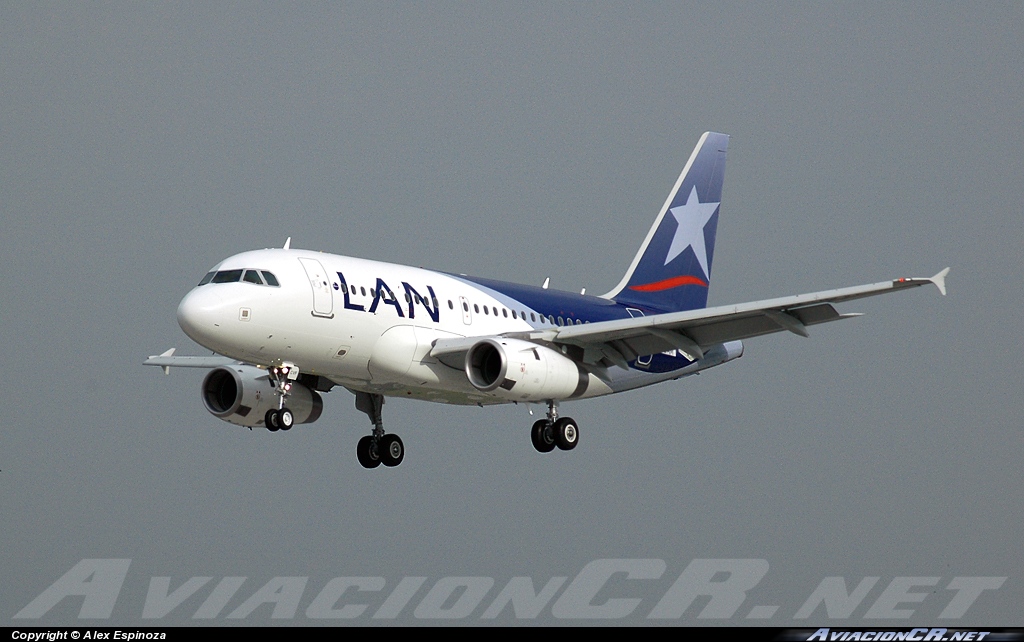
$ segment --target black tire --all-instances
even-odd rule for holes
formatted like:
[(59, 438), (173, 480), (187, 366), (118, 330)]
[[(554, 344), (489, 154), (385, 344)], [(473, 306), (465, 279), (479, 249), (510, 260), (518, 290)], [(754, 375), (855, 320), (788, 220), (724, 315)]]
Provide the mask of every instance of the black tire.
[(374, 443), (373, 437), (368, 435), (360, 439), (357, 444), (357, 457), (360, 464), (365, 468), (370, 469), (375, 468), (381, 464), (380, 452), (377, 444)]
[(539, 420), (533, 424), (531, 431), (531, 439), (536, 450), (542, 453), (550, 452), (555, 448), (556, 444), (554, 436), (552, 432), (549, 428), (550, 424), (547, 420)]
[(269, 431), (274, 432), (280, 429), (278, 410), (272, 409), (267, 411), (265, 418), (265, 426)]
[(285, 407), (278, 411), (278, 423), (281, 431), (289, 431), (294, 424), (294, 416), (292, 412), (289, 408)]
[(397, 435), (387, 434), (380, 440), (380, 450), (381, 462), (386, 466), (391, 467), (398, 466), (404, 459), (404, 445), (401, 439)]
[(556, 421), (554, 426), (555, 440), (559, 449), (569, 451), (577, 446), (579, 439), (579, 430), (575, 421), (568, 417), (563, 417)]

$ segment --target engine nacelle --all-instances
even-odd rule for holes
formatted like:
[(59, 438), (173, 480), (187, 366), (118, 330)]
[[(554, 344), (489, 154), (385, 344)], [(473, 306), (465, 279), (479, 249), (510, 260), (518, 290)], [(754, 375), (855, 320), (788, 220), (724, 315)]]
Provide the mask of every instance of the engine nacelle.
[(487, 338), (476, 343), (466, 354), (465, 371), (470, 383), (479, 390), (503, 399), (519, 401), (537, 401), (565, 399), (581, 395), (586, 391), (590, 375), (575, 362), (551, 348), (520, 340)]
[[(278, 407), (278, 399), (274, 392), (274, 386), (266, 371), (249, 365), (221, 366), (211, 370), (203, 380), (201, 389), (202, 399), (207, 410), (216, 417), (233, 424), (252, 427), (264, 425), (266, 411)], [(285, 401), (286, 406), (292, 411), (295, 423), (312, 423), (320, 417), (324, 405), (319, 393), (297, 382), (292, 382), (291, 391)]]

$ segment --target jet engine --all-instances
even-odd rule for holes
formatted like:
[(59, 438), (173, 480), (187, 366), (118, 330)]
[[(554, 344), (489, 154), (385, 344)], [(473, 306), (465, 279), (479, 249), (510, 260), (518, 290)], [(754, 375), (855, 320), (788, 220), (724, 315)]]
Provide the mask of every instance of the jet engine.
[[(249, 365), (221, 366), (211, 370), (203, 380), (201, 389), (202, 399), (207, 410), (216, 417), (233, 424), (252, 427), (264, 425), (266, 411), (278, 407), (278, 399), (274, 391), (274, 386), (266, 371)], [(322, 399), (317, 392), (297, 382), (292, 382), (290, 393), (286, 398), (285, 405), (292, 411), (295, 423), (313, 423), (320, 417), (323, 407)]]
[(553, 349), (522, 340), (510, 339), (487, 338), (478, 342), (467, 352), (465, 360), (465, 372), (471, 384), (479, 390), (500, 398), (512, 401), (537, 401), (564, 399), (579, 396), (586, 391), (589, 381), (589, 374), (574, 361)]

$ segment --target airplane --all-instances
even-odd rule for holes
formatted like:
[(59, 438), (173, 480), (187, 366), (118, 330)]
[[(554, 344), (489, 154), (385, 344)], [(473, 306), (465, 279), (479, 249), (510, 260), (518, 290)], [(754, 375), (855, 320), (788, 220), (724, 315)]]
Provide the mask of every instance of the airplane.
[(929, 278), (906, 278), (761, 301), (707, 308), (707, 298), (721, 201), (728, 135), (704, 132), (621, 281), (608, 293), (598, 296), (549, 289), (547, 280), (539, 287), (292, 248), (290, 236), (282, 248), (249, 251), (229, 257), (212, 268), (177, 307), (177, 322), (189, 338), (216, 353), (212, 356), (174, 356), (175, 348), (143, 361), (168, 373), (171, 367), (209, 368), (201, 386), (201, 398), (209, 413), (232, 424), (278, 431), (317, 421), (324, 409), (321, 395), (340, 385), (355, 395), (355, 407), (368, 416), (373, 428), (357, 442), (357, 460), (366, 468), (399, 466), (406, 454), (401, 438), (384, 430), (381, 411), (387, 396), (463, 405), (522, 403), (547, 405), (546, 417), (533, 423), (529, 434), (537, 451), (572, 450), (579, 442), (580, 430), (574, 419), (559, 414), (559, 403), (611, 394), (689, 376), (741, 357), (744, 339), (784, 331), (807, 337), (807, 327), (861, 315), (837, 312), (834, 304), (932, 283), (945, 295), (947, 268)]

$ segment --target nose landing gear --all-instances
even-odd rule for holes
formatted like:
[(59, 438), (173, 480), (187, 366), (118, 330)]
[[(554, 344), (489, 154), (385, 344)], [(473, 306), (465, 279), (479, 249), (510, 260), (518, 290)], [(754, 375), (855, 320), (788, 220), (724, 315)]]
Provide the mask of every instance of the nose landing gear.
[(274, 392), (278, 399), (278, 408), (268, 410), (265, 416), (265, 426), (269, 431), (274, 432), (279, 430), (288, 431), (294, 424), (294, 416), (291, 410), (284, 405), (285, 399), (290, 393), (293, 381), (298, 378), (299, 372), (298, 368), (286, 364), (280, 368), (276, 367), (269, 368), (268, 374), (274, 385)]
[(278, 430), (287, 431), (294, 425), (294, 415), (290, 409), (284, 407), (279, 410), (275, 409), (269, 410), (265, 416), (265, 425), (267, 429), (273, 432)]

